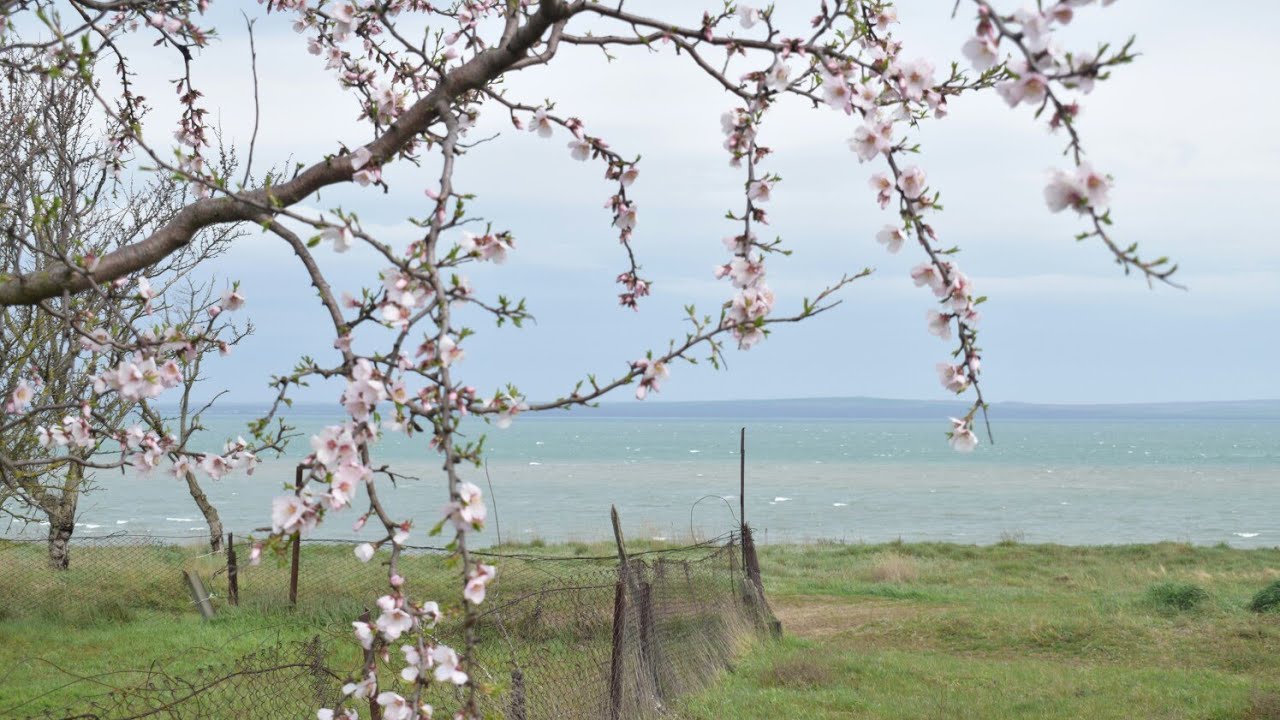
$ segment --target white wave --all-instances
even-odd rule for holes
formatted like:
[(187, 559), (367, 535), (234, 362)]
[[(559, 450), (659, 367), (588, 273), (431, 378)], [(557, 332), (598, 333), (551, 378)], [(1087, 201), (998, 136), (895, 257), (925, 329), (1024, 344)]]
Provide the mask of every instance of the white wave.
[(792, 498), (784, 497), (775, 497), (774, 502), (777, 503), (784, 502), (789, 500)]
[(86, 524), (85, 526), (86, 528), (91, 530), (93, 529), (97, 529), (101, 527), (101, 525), (97, 524)]
[(833, 503), (833, 507), (844, 507), (848, 505), (847, 503), (837, 502)]
[(1233, 534), (1239, 537), (1244, 538), (1252, 538), (1257, 537), (1260, 533), (1235, 532)]
[(166, 517), (165, 520), (171, 522), (193, 522), (196, 520), (193, 518), (182, 518)]
[(694, 449), (687, 451), (692, 454), (697, 454), (701, 452), (700, 450)]
[(540, 462), (532, 461), (528, 463), (531, 466), (540, 466), (541, 464)]
[(128, 520), (118, 520), (114, 522), (118, 525), (126, 524), (130, 521)]

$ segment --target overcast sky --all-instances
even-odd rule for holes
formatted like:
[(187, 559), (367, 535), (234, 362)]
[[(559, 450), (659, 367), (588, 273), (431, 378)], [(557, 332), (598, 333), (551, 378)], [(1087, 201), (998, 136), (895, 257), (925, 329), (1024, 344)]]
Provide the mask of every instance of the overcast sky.
[[(952, 102), (950, 117), (923, 127), (921, 164), (947, 209), (933, 220), (943, 242), (964, 248), (957, 261), (988, 301), (982, 322), (986, 395), (992, 401), (1115, 402), (1280, 397), (1275, 365), (1280, 297), (1280, 254), (1273, 217), (1280, 150), (1271, 73), (1280, 65), (1280, 46), (1272, 38), (1280, 8), (1249, 0), (1212, 4), (1175, 0), (1121, 0), (1113, 8), (1082, 10), (1067, 38), (1121, 41), (1134, 31), (1142, 57), (1086, 98), (1079, 123), (1094, 165), (1114, 176), (1115, 237), (1177, 260), (1187, 293), (1124, 276), (1101, 246), (1071, 239), (1083, 225), (1069, 214), (1049, 215), (1041, 195), (1048, 168), (1062, 165), (1062, 138), (1049, 135), (1026, 107), (1012, 112), (994, 94)], [(459, 162), (459, 189), (479, 194), (473, 210), (517, 236), (518, 248), (506, 265), (468, 270), (478, 294), (527, 296), (538, 323), (521, 330), (479, 325), (460, 370), (485, 393), (510, 380), (535, 399), (561, 393), (589, 372), (608, 377), (625, 369), (625, 362), (683, 332), (681, 307), (691, 301), (712, 314), (730, 291), (710, 273), (725, 254), (719, 238), (737, 231), (722, 215), (740, 204), (742, 173), (727, 166), (718, 119), (734, 100), (680, 57), (633, 50), (607, 65), (598, 53), (564, 47), (554, 66), (521, 72), (506, 84), (512, 97), (535, 103), (549, 97), (624, 154), (644, 155), (633, 193), (641, 212), (634, 245), (655, 288), (639, 314), (616, 307), (614, 277), (625, 264), (603, 204), (611, 192), (598, 164), (571, 160), (563, 133), (548, 141), (510, 128), (502, 111), (489, 111), (472, 137), (501, 133)], [(924, 317), (933, 296), (913, 286), (907, 274), (919, 253), (885, 254), (873, 234), (895, 216), (878, 208), (865, 182), (873, 171), (845, 147), (854, 121), (789, 100), (769, 115), (761, 139), (776, 150), (765, 166), (783, 177), (770, 205), (772, 228), (796, 254), (771, 260), (768, 275), (782, 313), (844, 272), (873, 266), (876, 274), (845, 290), (843, 306), (802, 326), (785, 326), (750, 353), (730, 352), (730, 371), (676, 366), (661, 400), (846, 396), (946, 398), (932, 369), (952, 348), (926, 333)], [(214, 364), (210, 385), (230, 388), (235, 402), (266, 398), (268, 375), (288, 371), (301, 354), (332, 357), (325, 318), (296, 260), (276, 237), (250, 233), (214, 270), (240, 280), (258, 331), (231, 357)], [(257, 26), (262, 112), (254, 167), (314, 159), (371, 138), (356, 120), (358, 109), (282, 16), (243, 2)], [(237, 3), (214, 3), (221, 38), (195, 63), (195, 79), (231, 143), (246, 144), (253, 112), (247, 43)], [(368, 229), (399, 245), (414, 237), (404, 218), (428, 213), (422, 192), (436, 174), (431, 166), (388, 171), (391, 193), (335, 189), (308, 206), (356, 210)], [(951, 2), (909, 0), (900, 9), (906, 57), (925, 55), (944, 68), (973, 29), (970, 18), (950, 20)], [(172, 53), (146, 52), (139, 81), (157, 107), (148, 132), (167, 138), (173, 117), (162, 101), (171, 96)], [(368, 252), (339, 255), (320, 247), (318, 254), (340, 289), (375, 284), (379, 264)], [(633, 7), (696, 24), (701, 4), (638, 1)], [(336, 401), (338, 389), (326, 386), (301, 397)], [(811, 2), (788, 2), (786, 8), (811, 12)]]

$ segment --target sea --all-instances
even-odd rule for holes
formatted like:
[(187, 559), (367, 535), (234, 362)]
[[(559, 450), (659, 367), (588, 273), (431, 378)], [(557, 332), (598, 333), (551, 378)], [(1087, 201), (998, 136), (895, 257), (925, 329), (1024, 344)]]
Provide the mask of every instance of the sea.
[[(1268, 412), (1198, 419), (1180, 413), (1082, 416), (1078, 413), (993, 412), (991, 441), (968, 454), (954, 453), (946, 443), (947, 417), (844, 417), (824, 410), (821, 417), (778, 417), (777, 409), (755, 412), (727, 407), (701, 417), (674, 409), (640, 417), (585, 411), (550, 417), (522, 416), (506, 430), (475, 421), (463, 427), (470, 437), (485, 435), (486, 465), (464, 469), (465, 477), (482, 488), (490, 503), (490, 520), (478, 543), (603, 540), (611, 537), (610, 507), (617, 507), (627, 536), (675, 542), (713, 537), (737, 527), (742, 511), (763, 543), (828, 541), (877, 543), (895, 540), (987, 544), (1003, 541), (1089, 545), (1170, 541), (1250, 547), (1280, 547), (1280, 418)], [(90, 537), (121, 533), (197, 539), (208, 531), (184, 483), (161, 471), (145, 476), (115, 471), (100, 473), (80, 503), (76, 534)], [(246, 536), (270, 524), (270, 499), (291, 489), (297, 461), (310, 450), (306, 435), (342, 418), (327, 411), (301, 413), (295, 420), (300, 434), (285, 457), (264, 459), (252, 476), (240, 474), (203, 482), (227, 529)], [(427, 535), (446, 499), (440, 456), (420, 437), (386, 436), (375, 448), (375, 458), (405, 477), (394, 484), (379, 478), (380, 494), (398, 516), (415, 519), (410, 543), (440, 543)], [(243, 434), (248, 411), (234, 410), (205, 416), (209, 443)], [(314, 536), (349, 539), (374, 535), (352, 529), (353, 511), (330, 514)], [(40, 534), (44, 528), (11, 526), (2, 534)], [(745, 432), (745, 458), (738, 454)]]

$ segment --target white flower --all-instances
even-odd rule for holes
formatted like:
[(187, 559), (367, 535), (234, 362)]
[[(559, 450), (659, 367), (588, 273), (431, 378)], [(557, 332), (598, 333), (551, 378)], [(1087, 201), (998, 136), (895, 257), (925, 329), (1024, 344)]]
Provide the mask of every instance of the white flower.
[(369, 624), (360, 621), (356, 621), (352, 623), (356, 637), (361, 646), (366, 650), (371, 649), (373, 641), (373, 633)]
[(416, 715), (410, 701), (395, 693), (387, 691), (380, 693), (377, 697), (377, 704), (382, 707), (382, 717), (386, 720), (412, 720)]
[(332, 241), (335, 252), (344, 253), (351, 247), (352, 237), (350, 229), (345, 226), (340, 227), (326, 227), (321, 234), (322, 239)]
[(371, 157), (371, 153), (367, 147), (360, 147), (350, 155), (351, 166), (353, 171), (359, 170), (367, 164)]
[(884, 244), (890, 253), (897, 253), (901, 248), (906, 237), (901, 227), (893, 225), (885, 225), (883, 229), (876, 235), (877, 242)]
[(570, 150), (573, 158), (580, 161), (588, 161), (592, 149), (592, 145), (588, 140), (576, 138), (569, 142), (567, 146)]
[(481, 604), (485, 600), (487, 586), (496, 576), (496, 569), (493, 565), (479, 564), (469, 572), (464, 590), (464, 598), (469, 602), (475, 605)]
[(940, 381), (944, 388), (952, 392), (959, 393), (964, 391), (967, 387), (969, 383), (969, 378), (965, 375), (963, 366), (952, 365), (949, 363), (938, 363), (936, 367)]
[(744, 5), (739, 5), (736, 10), (741, 27), (745, 29), (751, 29), (758, 21), (761, 14), (758, 9)]
[(375, 555), (375, 547), (370, 543), (363, 543), (356, 546), (354, 550), (355, 556), (362, 562), (367, 562)]
[(962, 52), (965, 56), (979, 72), (984, 72), (995, 66), (999, 60), (997, 41), (989, 37), (980, 35), (969, 39), (962, 48)]
[(785, 90), (789, 85), (789, 80), (792, 69), (779, 58), (775, 58), (774, 62), (769, 69), (765, 72), (764, 84), (768, 89), (779, 92)]
[(547, 138), (551, 137), (553, 132), (553, 127), (551, 122), (548, 118), (545, 108), (540, 108), (534, 112), (533, 120), (529, 127), (529, 132), (536, 132), (540, 137)]
[(978, 438), (973, 432), (969, 424), (969, 421), (955, 418), (950, 418), (953, 427), (952, 431), (948, 433), (950, 446), (958, 452), (970, 452), (975, 449), (978, 443)]
[(892, 145), (892, 124), (870, 114), (865, 124), (859, 127), (848, 141), (850, 148), (858, 155), (860, 162), (865, 162), (888, 150)]
[(926, 179), (924, 171), (915, 165), (902, 171), (897, 180), (897, 184), (899, 188), (908, 199), (914, 200), (919, 198), (923, 193), (926, 186)]
[(431, 657), (435, 664), (434, 676), (438, 682), (451, 682), (456, 685), (462, 685), (466, 683), (468, 678), (467, 674), (459, 669), (459, 658), (455, 651), (446, 645), (436, 645), (431, 652)]
[(246, 299), (239, 292), (234, 289), (227, 289), (222, 294), (222, 299), (221, 306), (224, 311), (236, 311), (243, 307)]
[[(296, 495), (281, 495), (272, 500), (272, 525), (274, 533), (309, 532), (315, 526), (315, 511), (301, 498)], [(206, 458), (220, 456), (210, 455)]]
[(934, 335), (944, 340), (949, 340), (951, 337), (950, 315), (943, 315), (936, 310), (930, 309), (927, 313), (927, 323), (929, 332)]
[(378, 629), (388, 641), (393, 641), (412, 628), (414, 623), (413, 617), (399, 607), (394, 607), (388, 610), (384, 609), (375, 623)]
[(1087, 191), (1077, 176), (1061, 170), (1054, 170), (1044, 192), (1046, 203), (1052, 212), (1059, 212), (1069, 207), (1080, 213), (1084, 213), (1089, 203)]

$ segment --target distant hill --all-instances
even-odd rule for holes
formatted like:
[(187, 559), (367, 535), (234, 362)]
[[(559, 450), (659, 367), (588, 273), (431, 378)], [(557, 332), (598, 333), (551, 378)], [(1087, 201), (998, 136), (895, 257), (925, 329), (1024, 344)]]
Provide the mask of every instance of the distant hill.
[[(873, 419), (936, 419), (941, 416), (954, 416), (968, 411), (968, 403), (952, 401), (926, 401), (855, 397), (730, 401), (682, 402), (621, 402), (603, 403), (593, 409), (574, 409), (573, 414), (591, 413), (596, 416), (649, 418), (662, 417), (686, 418)], [(1109, 419), (1120, 420), (1193, 419), (1216, 420), (1280, 420), (1280, 400), (1251, 400), (1247, 401), (1146, 403), (1138, 404), (1041, 404), (1017, 402), (991, 403), (991, 416), (1006, 419)]]
[[(968, 403), (952, 401), (930, 401), (853, 397), (679, 402), (649, 401), (627, 401), (602, 403), (596, 408), (578, 408), (549, 415), (555, 417), (734, 419), (806, 419), (933, 420), (966, 412)], [(1086, 420), (1251, 420), (1280, 421), (1280, 400), (1250, 400), (1246, 401), (1143, 403), (1129, 404), (1041, 404), (1017, 402), (992, 403), (990, 412), (993, 418), (1009, 419)], [(342, 411), (337, 405), (299, 403), (288, 414), (335, 416)], [(218, 415), (251, 415), (261, 411), (261, 406), (245, 404), (225, 404), (215, 410)]]

